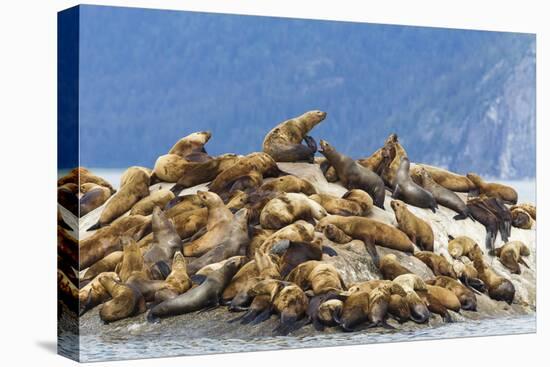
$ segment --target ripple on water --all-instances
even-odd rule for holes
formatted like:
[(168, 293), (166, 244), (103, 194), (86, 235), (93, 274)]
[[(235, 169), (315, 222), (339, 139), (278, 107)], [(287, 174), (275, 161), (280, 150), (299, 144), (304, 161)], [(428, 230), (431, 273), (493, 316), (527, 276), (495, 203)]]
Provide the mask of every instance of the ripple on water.
[[(368, 331), (349, 333), (317, 334), (310, 336), (295, 337), (291, 336), (280, 336), (244, 339), (230, 338), (226, 339), (204, 338), (183, 338), (169, 330), (163, 332), (147, 333), (136, 335), (127, 334), (116, 336), (80, 336), (81, 362), (100, 361), (118, 359), (132, 359), (237, 352), (260, 351), (293, 348), (306, 348), (393, 342), (449, 338), (515, 334), (532, 333), (536, 331), (536, 315), (528, 315), (504, 318), (476, 320), (446, 324), (437, 327), (417, 329), (406, 331), (373, 333)], [(130, 329), (134, 331), (141, 329), (139, 325)]]

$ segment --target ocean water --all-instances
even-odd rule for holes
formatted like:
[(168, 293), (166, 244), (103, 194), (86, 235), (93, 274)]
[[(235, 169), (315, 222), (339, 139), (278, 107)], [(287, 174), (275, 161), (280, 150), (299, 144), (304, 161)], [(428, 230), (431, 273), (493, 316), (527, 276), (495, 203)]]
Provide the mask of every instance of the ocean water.
[(343, 332), (328, 334), (320, 333), (309, 336), (296, 337), (290, 336), (279, 336), (243, 339), (205, 338), (186, 338), (178, 334), (177, 330), (165, 330), (155, 334), (148, 333), (141, 335), (133, 335), (122, 333), (116, 336), (80, 336), (80, 350), (81, 362), (88, 362), (121, 359), (132, 359), (179, 356), (259, 351), (286, 349), (342, 346), (378, 343), (398, 342), (455, 338), (504, 335), (532, 333), (536, 332), (536, 315), (532, 315), (495, 318), (443, 324), (435, 327), (429, 327), (408, 331), (389, 331), (377, 333), (362, 331), (347, 333)]

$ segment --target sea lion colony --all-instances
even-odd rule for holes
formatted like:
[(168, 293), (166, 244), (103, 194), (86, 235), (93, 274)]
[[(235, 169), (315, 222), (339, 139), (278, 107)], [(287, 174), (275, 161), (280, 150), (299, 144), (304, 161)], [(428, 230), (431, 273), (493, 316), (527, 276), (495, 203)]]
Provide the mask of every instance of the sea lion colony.
[[(314, 157), (318, 144), (307, 133), (326, 118), (326, 112), (311, 111), (280, 124), (268, 133), (263, 143), (263, 151), (241, 156), (230, 154), (214, 157), (207, 154), (204, 146), (212, 136), (209, 132), (194, 133), (181, 139), (164, 155), (159, 157), (153, 169), (130, 167), (121, 178), (120, 188), (116, 192), (109, 183), (81, 166), (58, 180), (58, 203), (78, 218), (101, 207), (98, 222), (86, 229), (91, 235), (78, 242), (63, 216), (58, 213), (58, 278), (60, 296), (65, 303), (82, 314), (94, 307), (100, 307), (99, 317), (107, 323), (146, 312), (149, 321), (226, 305), (231, 312), (241, 312), (232, 322), (259, 323), (276, 313), (281, 321), (275, 333), (286, 334), (309, 322), (319, 331), (328, 326), (338, 326), (345, 330), (378, 326), (390, 328), (387, 318), (424, 324), (433, 313), (451, 321), (449, 312), (475, 311), (477, 297), (484, 292), (494, 299), (513, 303), (515, 290), (513, 284), (499, 274), (484, 260), (483, 251), (498, 258), (510, 272), (519, 273), (530, 250), (521, 241), (508, 242), (512, 226), (530, 229), (536, 219), (535, 206), (517, 203), (517, 194), (513, 188), (485, 181), (474, 173), (464, 176), (424, 164), (411, 164), (396, 134), (390, 135), (382, 147), (368, 157), (356, 161), (341, 153), (326, 140), (320, 142), (322, 157)], [(414, 206), (434, 211), (443, 206), (456, 212), (455, 220), (476, 220), (486, 227), (485, 251), (466, 234), (449, 240), (447, 257), (434, 253), (434, 231), (429, 222), (421, 219), (410, 210)], [(361, 240), (366, 248), (365, 255), (374, 266), (373, 279), (346, 285), (337, 268), (326, 260), (338, 255), (343, 244)], [(318, 166), (329, 182), (339, 181), (348, 191), (341, 197), (318, 191), (311, 182), (281, 170), (276, 162), (305, 162)], [(426, 281), (414, 273), (394, 254), (378, 255), (379, 247), (389, 248), (419, 259), (433, 272), (433, 277)], [(396, 227), (371, 218), (375, 206), (395, 216)], [(208, 190), (180, 196), (181, 191), (198, 184), (208, 184)], [(156, 182), (175, 183), (171, 190), (151, 187)], [(494, 249), (498, 232), (505, 245)], [(386, 189), (392, 193), (389, 206), (385, 207)]]

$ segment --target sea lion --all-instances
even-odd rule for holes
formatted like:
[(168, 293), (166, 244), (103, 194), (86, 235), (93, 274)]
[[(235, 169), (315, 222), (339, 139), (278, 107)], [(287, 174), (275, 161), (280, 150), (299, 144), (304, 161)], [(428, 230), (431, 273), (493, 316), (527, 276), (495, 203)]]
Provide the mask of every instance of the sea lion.
[(475, 241), (469, 237), (465, 236), (460, 236), (455, 238), (450, 236), (450, 240), (448, 243), (448, 252), (453, 258), (458, 259), (463, 256), (465, 256), (472, 259), (475, 254), (481, 255), (481, 250)]
[(243, 208), (235, 214), (229, 231), (226, 238), (216, 246), (198, 258), (192, 261), (187, 268), (188, 273), (192, 275), (205, 266), (209, 264), (218, 262), (234, 256), (241, 256), (246, 254), (246, 248), (250, 241), (247, 224), (248, 218), (248, 210)]
[(393, 280), (397, 277), (404, 274), (412, 273), (410, 270), (403, 266), (398, 262), (397, 257), (393, 254), (388, 254), (381, 258), (379, 269), (382, 274), (384, 279)]
[(498, 220), (499, 224), (499, 230), (501, 237), (504, 242), (507, 242), (510, 235), (511, 235), (512, 217), (511, 211), (509, 210), (501, 199), (497, 198), (487, 197), (481, 197), (486, 208), (488, 208), (495, 216)]
[(110, 223), (122, 215), (133, 207), (133, 205), (143, 198), (149, 195), (149, 176), (143, 168), (134, 166), (127, 169), (122, 176), (120, 188), (113, 196), (105, 206), (97, 223), (88, 229), (88, 231), (97, 229)]
[(461, 304), (458, 298), (453, 291), (443, 287), (439, 286), (431, 285), (427, 284), (427, 290), (430, 296), (435, 298), (447, 309), (457, 312), (459, 312), (461, 308)]
[(171, 272), (164, 281), (165, 285), (163, 289), (159, 290), (155, 293), (155, 302), (162, 302), (174, 298), (179, 295), (184, 293), (191, 288), (192, 282), (187, 271), (186, 261), (183, 255), (179, 250), (174, 255), (172, 262)]
[(111, 278), (115, 281), (120, 281), (118, 275), (114, 272), (104, 272), (97, 275), (87, 284), (80, 289), (78, 294), (79, 304), (80, 305), (79, 314), (81, 316), (89, 310), (100, 304), (112, 298), (107, 289), (103, 287), (99, 280), (103, 277)]
[[(363, 216), (369, 213), (373, 204), (372, 200), (368, 194), (362, 190), (356, 189), (348, 191), (342, 198), (340, 198), (327, 194), (319, 194), (311, 195), (309, 198), (315, 201), (322, 206), (330, 214), (346, 216)], [(360, 192), (363, 193), (362, 199), (360, 202)], [(353, 199), (349, 199), (350, 196)]]
[(227, 203), (226, 202), (226, 207), (233, 213), (235, 213), (246, 205), (248, 199), (248, 195), (245, 191), (237, 190), (233, 192), (232, 193)]
[(151, 245), (148, 250), (144, 253), (143, 258), (144, 263), (151, 269), (151, 274), (154, 279), (165, 279), (170, 271), (170, 263), (173, 258), (176, 251), (181, 251), (182, 247), (182, 242), (172, 221), (168, 219), (159, 207), (155, 206), (153, 210), (152, 219), (152, 225), (153, 239)]
[(231, 188), (234, 183), (242, 177), (245, 176), (251, 172), (256, 171), (264, 177), (276, 177), (284, 175), (284, 174), (278, 167), (276, 163), (269, 154), (256, 152), (247, 155), (247, 156), (239, 158), (235, 163), (219, 173), (213, 181), (208, 186), (210, 191), (217, 193), (221, 193)]
[(291, 175), (287, 175), (272, 180), (261, 185), (259, 189), (261, 191), (268, 191), (292, 193), (302, 193), (309, 196), (317, 193), (316, 188), (308, 181), (304, 179)]
[(135, 215), (120, 218), (109, 225), (98, 230), (89, 237), (80, 241), (80, 269), (84, 269), (90, 266), (112, 252), (123, 249), (119, 239), (123, 236), (130, 236), (137, 240), (143, 237), (144, 233), (150, 230), (151, 223), (151, 219), (144, 216)]
[(405, 252), (414, 252), (414, 246), (406, 234), (394, 227), (372, 219), (361, 217), (347, 217), (332, 215), (320, 220), (316, 227), (321, 232), (327, 224), (332, 224), (336, 226), (349, 236), (363, 241), (375, 263), (378, 264), (378, 256), (374, 245), (377, 245)]
[(399, 168), (396, 173), (394, 183), (395, 183), (395, 187), (391, 196), (396, 199), (401, 199), (405, 202), (411, 205), (422, 208), (430, 208), (434, 213), (438, 206), (435, 199), (431, 193), (414, 182), (411, 178), (409, 173), (410, 165), (410, 160), (406, 157), (402, 157)]
[(186, 162), (184, 170), (174, 186), (170, 190), (177, 196), (184, 189), (208, 182), (214, 180), (218, 174), (235, 164), (240, 159), (236, 154), (227, 153), (213, 158), (205, 162)]
[(406, 234), (412, 242), (422, 249), (428, 251), (433, 251), (434, 241), (434, 234), (432, 228), (427, 222), (416, 216), (409, 210), (404, 202), (400, 200), (391, 200), (391, 206), (394, 211), (396, 219), (398, 224), (398, 228)]
[(273, 310), (280, 315), (280, 324), (274, 329), (274, 333), (278, 335), (286, 335), (302, 326), (305, 322), (299, 322), (306, 314), (309, 300), (301, 288), (294, 284), (285, 284), (285, 286), (278, 292), (273, 301)]
[[(248, 297), (248, 291), (257, 283), (257, 279), (259, 276), (259, 271), (257, 266), (255, 260), (251, 260), (242, 266), (232, 279), (228, 286), (224, 290), (222, 296), (222, 304), (230, 304), (233, 299), (237, 297), (237, 295), (242, 295)], [(245, 303), (244, 301), (241, 303)]]
[(375, 173), (369, 169), (362, 166), (351, 158), (344, 155), (338, 152), (326, 140), (321, 140), (320, 144), (322, 149), (320, 152), (328, 159), (330, 163), (335, 169), (344, 187), (348, 189), (361, 189), (367, 192), (373, 199), (375, 205), (384, 210), (385, 189), (383, 180)]
[(158, 157), (154, 165), (150, 183), (155, 184), (160, 182), (176, 183), (182, 176), (187, 175), (187, 168), (191, 166), (196, 166), (199, 164), (191, 162), (177, 154), (166, 154)]
[(464, 261), (454, 260), (453, 265), (453, 269), (457, 275), (457, 279), (460, 279), (461, 282), (471, 289), (474, 289), (483, 294), (486, 290), (484, 283), (478, 278), (478, 274), (475, 268), (472, 263), (468, 263)]
[(63, 185), (69, 183), (80, 185), (87, 183), (91, 183), (110, 188), (112, 195), (116, 192), (109, 182), (102, 178), (93, 174), (87, 169), (83, 167), (77, 167), (72, 169), (68, 174), (60, 178), (57, 183), (58, 187)]
[(481, 256), (475, 256), (473, 260), (474, 266), (479, 274), (479, 278), (481, 279), (487, 288), (490, 298), (500, 301), (504, 301), (510, 304), (512, 303), (515, 295), (515, 288), (512, 282), (496, 273), (493, 269), (486, 264)]
[(62, 185), (57, 188), (57, 202), (66, 209), (74, 215), (79, 217), (79, 203), (78, 194), (79, 188), (77, 184), (73, 183), (67, 183)]
[(219, 196), (212, 192), (202, 191), (198, 191), (197, 194), (199, 197), (208, 208), (208, 217), (205, 229), (205, 233), (196, 239), (192, 238), (190, 242), (184, 244), (184, 255), (194, 257), (201, 256), (225, 240), (230, 232), (232, 227), (233, 215), (230, 210), (226, 208)]
[(206, 307), (219, 306), (220, 297), (225, 287), (226, 287), (242, 265), (242, 261), (228, 261), (219, 269), (209, 274), (204, 282), (199, 285), (176, 297), (165, 301), (153, 307), (147, 315), (147, 318), (151, 323), (161, 318), (183, 314), (200, 310)]
[(426, 281), (427, 285), (437, 286), (448, 289), (455, 294), (458, 299), (460, 303), (460, 307), (465, 310), (476, 311), (477, 307), (477, 300), (475, 295), (473, 291), (466, 287), (456, 280), (452, 278), (445, 276), (438, 275), (433, 279)]
[(436, 276), (445, 276), (450, 277), (453, 279), (457, 278), (456, 274), (453, 269), (452, 265), (441, 255), (432, 252), (426, 251), (414, 252), (414, 256), (420, 260), (428, 266)]
[(403, 274), (397, 277), (393, 281), (393, 283), (399, 285), (406, 293), (405, 299), (409, 307), (410, 319), (417, 323), (421, 324), (427, 322), (430, 316), (430, 311), (425, 303), (416, 291), (421, 293), (426, 291), (427, 287), (425, 283), (418, 275), (410, 273), (411, 274)]
[(425, 164), (416, 164), (411, 170), (411, 177), (419, 184), (417, 169), (421, 167), (426, 170), (434, 181), (445, 188), (455, 192), (469, 192), (476, 187), (466, 176), (460, 175), (441, 168), (436, 167)]
[(327, 215), (326, 210), (319, 204), (305, 195), (300, 193), (283, 193), (268, 202), (262, 210), (260, 216), (260, 223), (263, 229), (280, 229), (301, 219), (308, 221), (315, 219), (319, 220)]
[(280, 229), (269, 236), (265, 240), (259, 247), (259, 251), (265, 253), (269, 253), (273, 245), (282, 240), (287, 240), (295, 242), (309, 242), (313, 241), (314, 237), (314, 230), (315, 230), (313, 225), (303, 220), (299, 220), (294, 223)]
[(121, 239), (121, 243), (123, 248), (123, 256), (122, 260), (119, 264), (115, 269), (115, 271), (119, 276), (121, 282), (125, 284), (129, 277), (134, 273), (143, 273), (148, 279), (149, 277), (148, 270), (145, 265), (143, 257), (140, 249), (136, 241), (132, 238), (124, 235)]
[(511, 210), (512, 221), (512, 225), (517, 228), (524, 229), (531, 229), (533, 225), (533, 221), (531, 217), (527, 211), (522, 208), (518, 207), (515, 208)]
[(109, 277), (100, 276), (99, 281), (103, 287), (107, 290), (112, 299), (103, 304), (99, 313), (101, 319), (106, 323), (117, 321), (121, 319), (145, 312), (146, 308), (145, 301), (140, 292), (132, 286), (124, 284)]
[(90, 281), (98, 276), (99, 274), (107, 272), (113, 272), (118, 264), (122, 261), (123, 257), (123, 251), (116, 251), (111, 253), (95, 263), (91, 267), (87, 268), (83, 275), (80, 279), (80, 285), (81, 287), (85, 285)]
[(521, 270), (519, 264), (521, 263), (528, 268), (530, 267), (522, 260), (522, 256), (529, 256), (530, 252), (529, 248), (523, 242), (519, 241), (511, 241), (500, 247), (495, 250), (495, 255), (499, 257), (500, 262), (514, 274), (521, 274)]
[[(314, 320), (317, 320), (323, 325), (330, 326), (334, 326), (337, 324), (336, 320), (340, 320), (342, 319), (341, 315), (343, 310), (344, 302), (339, 299), (329, 299), (319, 304), (316, 310), (316, 316)], [(318, 324), (314, 321), (314, 328), (317, 324), (316, 330), (322, 331), (323, 327), (318, 326)], [(313, 299), (310, 299), (310, 308), (312, 305)]]
[(336, 182), (340, 179), (339, 178), (334, 167), (330, 165), (330, 161), (328, 161), (328, 159), (324, 157), (315, 157), (314, 159), (314, 163), (319, 165), (319, 167), (324, 176), (327, 181), (332, 183)]
[(171, 191), (167, 190), (158, 190), (151, 193), (151, 194), (137, 202), (132, 208), (129, 215), (142, 215), (146, 216), (153, 213), (153, 209), (157, 206), (161, 208), (164, 208), (166, 204), (175, 198), (175, 195)]
[[(263, 141), (263, 151), (271, 156), (275, 161), (282, 162), (288, 162), (305, 161), (313, 164), (313, 159), (317, 149), (316, 143), (307, 133), (326, 118), (326, 112), (316, 110), (309, 111), (300, 116), (284, 121), (268, 132)], [(301, 145), (303, 139), (307, 145)]]
[(382, 167), (378, 168), (381, 177), (388, 186), (392, 188), (395, 187), (395, 180), (402, 158), (408, 157), (405, 150), (398, 141), (397, 134), (391, 134), (386, 141), (382, 151), (383, 162), (381, 164)]
[(83, 194), (79, 200), (79, 216), (82, 217), (97, 208), (103, 205), (111, 196), (111, 190), (107, 187), (102, 186), (92, 183), (86, 183), (81, 185), (81, 189)]
[(438, 204), (453, 210), (458, 213), (454, 218), (455, 220), (464, 219), (470, 215), (469, 210), (466, 205), (466, 204), (455, 192), (450, 190), (434, 181), (432, 177), (425, 168), (421, 166), (416, 167), (419, 179), (417, 183), (421, 185), (425, 189), (432, 194)]
[(204, 204), (197, 194), (187, 194), (189, 195), (178, 196), (171, 200), (162, 208), (168, 218), (173, 218), (178, 215), (189, 211), (198, 209), (205, 208)]
[(528, 203), (520, 203), (522, 204), (517, 204), (510, 207), (511, 212), (512, 211), (517, 208), (520, 208), (527, 212), (532, 219), (535, 220), (536, 220), (536, 209), (535, 205)]
[(331, 241), (341, 244), (350, 243), (353, 239), (353, 238), (349, 236), (339, 228), (336, 226), (332, 224), (326, 224), (323, 229), (323, 233), (325, 237)]
[(493, 197), (498, 198), (502, 200), (506, 203), (512, 205), (517, 204), (518, 195), (516, 191), (511, 187), (502, 184), (496, 183), (488, 183), (484, 181), (481, 177), (473, 173), (468, 173), (466, 176), (475, 186), (479, 193), (479, 194), (483, 194), (489, 197)]
[(341, 326), (344, 331), (352, 331), (359, 325), (369, 320), (369, 304), (370, 306), (369, 292), (363, 291), (352, 292), (352, 293), (345, 297), (340, 315), (335, 315), (337, 323)]
[(333, 249), (316, 243), (308, 242), (295, 242), (287, 240), (282, 240), (274, 245), (271, 249), (271, 253), (278, 255), (280, 259), (279, 263), (280, 273), (283, 278), (287, 276), (295, 267), (304, 262), (311, 260), (321, 261), (323, 253), (326, 253), (330, 256), (336, 256), (337, 254)]
[(175, 154), (185, 158), (189, 155), (193, 153), (199, 152), (206, 153), (204, 146), (209, 140), (212, 136), (211, 132), (207, 131), (203, 131), (199, 132), (195, 132), (182, 138), (177, 142), (174, 145), (169, 151), (168, 154)]
[(260, 227), (249, 226), (249, 235), (251, 238), (247, 251), (247, 255), (249, 258), (253, 258), (255, 253), (265, 241), (270, 236), (276, 232), (274, 230), (270, 230), (264, 229)]
[(484, 203), (482, 199), (478, 198), (472, 198), (468, 200), (467, 205), (474, 219), (484, 225), (486, 230), (486, 236), (485, 245), (486, 249), (490, 251), (490, 253), (493, 251), (496, 239), (497, 233), (499, 229), (499, 220), (492, 212)]
[(330, 292), (336, 292), (343, 291), (345, 287), (344, 282), (340, 274), (335, 267), (331, 264), (323, 262), (319, 262), (312, 270), (308, 276), (308, 280), (310, 287), (315, 295), (326, 294)]

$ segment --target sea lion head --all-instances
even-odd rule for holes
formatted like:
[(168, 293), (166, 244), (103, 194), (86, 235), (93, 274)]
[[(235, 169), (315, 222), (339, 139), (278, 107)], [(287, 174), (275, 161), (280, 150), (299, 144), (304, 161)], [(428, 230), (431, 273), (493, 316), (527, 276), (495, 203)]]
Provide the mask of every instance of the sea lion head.
[(199, 132), (195, 132), (191, 134), (188, 136), (189, 140), (189, 141), (196, 142), (202, 144), (206, 144), (204, 143), (208, 142), (212, 135), (210, 131), (201, 131)]
[(388, 137), (385, 142), (385, 144), (393, 144), (398, 142), (398, 135), (395, 133), (391, 133)]
[(408, 172), (410, 167), (410, 160), (408, 159), (409, 158), (405, 156), (403, 157), (402, 157), (400, 162), (399, 171), (403, 170), (407, 170), (405, 171)]
[(317, 110), (313, 110), (307, 112), (301, 116), (301, 120), (302, 118), (306, 123), (306, 124), (309, 129), (308, 130), (312, 128), (316, 125), (318, 124), (326, 118), (327, 113), (323, 111)]
[(333, 152), (334, 152), (334, 147), (324, 139), (321, 139), (320, 142), (321, 149), (319, 151), (320, 153), (325, 154), (329, 154)]
[(318, 312), (318, 318), (322, 323), (327, 325), (331, 325), (335, 323), (340, 323), (337, 321), (341, 321), (341, 317), (344, 304), (342, 300), (338, 299), (331, 299), (324, 302), (319, 305)]
[(196, 193), (199, 198), (206, 206), (210, 208), (210, 207), (218, 205), (223, 205), (223, 202), (219, 196), (215, 193), (207, 191), (200, 191), (200, 190), (196, 192)]
[(369, 293), (365, 291), (358, 291), (352, 293), (345, 299), (342, 311), (340, 322), (341, 327), (346, 331), (351, 331), (360, 324), (368, 320), (369, 310)]
[(409, 306), (410, 317), (414, 322), (419, 323), (423, 323), (427, 322), (430, 316), (430, 312), (426, 305), (416, 293), (417, 292), (409, 292), (405, 298)]
[(403, 201), (399, 200), (392, 200), (390, 204), (395, 213), (401, 210), (406, 209), (406, 205)]

